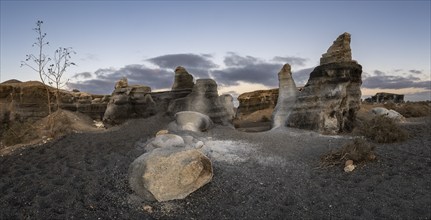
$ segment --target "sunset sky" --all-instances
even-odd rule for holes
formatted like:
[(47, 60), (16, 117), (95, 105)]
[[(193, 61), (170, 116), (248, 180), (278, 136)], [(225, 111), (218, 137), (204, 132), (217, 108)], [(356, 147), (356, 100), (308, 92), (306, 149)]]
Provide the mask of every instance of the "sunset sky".
[(78, 66), (69, 68), (64, 79), (70, 79), (70, 87), (97, 94), (111, 94), (116, 81), (125, 75), (131, 84), (142, 84), (150, 86), (154, 90), (169, 90), (173, 82), (175, 66), (182, 65), (196, 78), (214, 78), (219, 85), (219, 93), (230, 93), (235, 96), (244, 92), (278, 87), (277, 73), (285, 62), (292, 65), (293, 75), (297, 85), (305, 85), (313, 68), (319, 65), (319, 58), (342, 32), (349, 32), (352, 36), (351, 44), (353, 59), (363, 66), (363, 80), (362, 91), (365, 98), (382, 91), (406, 94), (407, 100), (431, 100), (430, 65), (431, 56), (430, 31), (431, 10), (430, 1), (213, 1), (5, 1), (1, 0), (1, 24), (0, 22), (1, 61), (0, 82), (11, 79), (26, 80), (38, 80), (38, 73), (20, 65), (26, 54), (37, 53), (33, 45), (37, 34), (32, 30), (37, 20), (44, 20), (43, 29), (50, 44), (45, 53), (51, 56), (57, 47), (72, 47), (78, 53), (71, 58)]

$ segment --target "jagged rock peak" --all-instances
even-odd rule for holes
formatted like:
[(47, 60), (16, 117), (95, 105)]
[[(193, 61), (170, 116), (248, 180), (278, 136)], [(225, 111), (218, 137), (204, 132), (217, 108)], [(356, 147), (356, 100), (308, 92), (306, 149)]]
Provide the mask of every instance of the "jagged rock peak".
[(193, 76), (187, 72), (187, 71), (184, 67), (180, 66), (178, 66), (175, 70), (175, 76), (174, 83), (172, 87), (172, 91), (173, 90), (192, 89), (194, 85), (193, 78)]
[(327, 64), (327, 63), (344, 62), (348, 62), (352, 61), (352, 57), (350, 45), (351, 40), (351, 36), (349, 33), (345, 32), (338, 37), (329, 48), (325, 54), (322, 54), (322, 56), (320, 60), (320, 65)]

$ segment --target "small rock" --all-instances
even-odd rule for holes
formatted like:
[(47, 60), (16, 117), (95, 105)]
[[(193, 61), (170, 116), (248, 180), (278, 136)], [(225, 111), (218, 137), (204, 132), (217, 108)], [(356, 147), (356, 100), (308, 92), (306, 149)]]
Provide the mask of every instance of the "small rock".
[(164, 135), (164, 134), (168, 134), (170, 132), (167, 130), (161, 130), (157, 132), (155, 136)]
[(352, 172), (355, 168), (356, 166), (352, 164), (351, 165), (345, 166), (344, 169), (345, 172)]
[(153, 141), (152, 140), (151, 145), (158, 148), (169, 147), (173, 147), (175, 146), (180, 147), (184, 146), (185, 143), (182, 137), (174, 134), (163, 134), (155, 137)]
[(353, 165), (353, 160), (348, 160), (345, 162), (345, 166)]
[(144, 205), (143, 208), (144, 211), (148, 213), (152, 213), (153, 212), (153, 208), (152, 207), (148, 205)]

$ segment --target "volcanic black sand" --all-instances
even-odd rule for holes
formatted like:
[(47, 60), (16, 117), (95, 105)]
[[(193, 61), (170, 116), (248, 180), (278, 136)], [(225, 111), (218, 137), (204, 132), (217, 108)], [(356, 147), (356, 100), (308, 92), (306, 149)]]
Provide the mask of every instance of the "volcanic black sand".
[(410, 134), (410, 138), (404, 142), (392, 144), (376, 144), (377, 161), (358, 166), (352, 173), (345, 173), (342, 167), (319, 169), (319, 156), (350, 141), (351, 136), (323, 136), (315, 133), (291, 129), (280, 131), (253, 133), (245, 133), (224, 127), (218, 127), (196, 136), (206, 142), (206, 151), (213, 161), (214, 177), (211, 182), (184, 199), (160, 203), (143, 201), (132, 192), (128, 185), (128, 167), (133, 160), (143, 153), (142, 144), (159, 130), (166, 128), (169, 121), (166, 117), (156, 117), (131, 121), (113, 130), (101, 133), (75, 133), (43, 145), (28, 147), (0, 157), (0, 219), (187, 219), (431, 219), (431, 118), (412, 119), (402, 125)]

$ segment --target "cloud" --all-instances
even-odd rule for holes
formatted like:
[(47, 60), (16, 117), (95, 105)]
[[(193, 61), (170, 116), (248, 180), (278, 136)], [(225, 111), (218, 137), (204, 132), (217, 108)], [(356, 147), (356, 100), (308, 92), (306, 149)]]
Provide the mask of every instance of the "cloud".
[(97, 94), (109, 94), (113, 91), (116, 80), (117, 81), (123, 77), (127, 78), (130, 85), (136, 84), (141, 85), (145, 85), (150, 86), (153, 90), (158, 89), (166, 89), (171, 87), (173, 83), (174, 77), (173, 72), (162, 69), (152, 69), (139, 64), (135, 64), (131, 65), (128, 65), (124, 67), (117, 70), (112, 68), (106, 69), (99, 69), (95, 71), (96, 79), (78, 81), (69, 83), (69, 87), (74, 88), (87, 92)]
[(78, 78), (82, 78), (87, 79), (92, 77), (92, 74), (89, 72), (81, 72), (83, 73), (78, 73), (74, 74), (71, 78), (78, 79)]
[(289, 64), (292, 66), (296, 65), (299, 66), (304, 66), (305, 64), (305, 62), (309, 59), (301, 58), (302, 57), (289, 56), (283, 57), (279, 56), (275, 56), (272, 60), (276, 62), (288, 63)]
[(416, 93), (408, 94), (405, 95), (405, 100), (412, 101), (418, 101), (431, 100), (431, 90), (429, 91), (425, 91)]
[[(75, 81), (69, 84), (71, 88), (75, 88), (87, 92), (98, 94), (110, 94), (113, 90), (116, 81), (123, 77), (127, 77), (130, 84), (141, 84), (149, 86), (154, 90), (168, 89), (172, 86), (174, 79), (174, 68), (181, 65), (196, 78), (212, 78), (221, 86), (237, 86), (241, 82), (268, 87), (278, 87), (278, 74), (287, 58), (293, 57), (275, 57), (275, 59), (268, 61), (252, 56), (242, 56), (232, 52), (228, 52), (224, 58), (225, 67), (221, 68), (213, 62), (213, 56), (210, 54), (172, 54), (160, 56), (148, 59), (147, 61), (158, 67), (152, 68), (139, 64), (128, 65), (119, 69), (111, 68), (101, 68), (92, 73), (87, 72), (74, 74)], [(307, 68), (292, 72), (297, 85), (302, 85), (306, 83), (313, 68)], [(306, 59), (299, 58), (295, 58), (297, 63)]]
[(418, 70), (409, 70), (410, 73), (418, 74), (422, 74), (422, 71)]
[(278, 73), (282, 66), (281, 64), (263, 63), (250, 63), (249, 65), (236, 67), (229, 67), (224, 69), (211, 71), (211, 75), (215, 78), (216, 82), (224, 86), (238, 85), (240, 81), (251, 83), (257, 83), (262, 84), (269, 87), (274, 87), (278, 85), (277, 73)]
[(410, 75), (406, 77), (400, 76), (388, 75), (382, 71), (376, 70), (373, 76), (370, 76), (363, 79), (363, 84), (361, 85), (365, 88), (369, 88), (372, 89), (376, 88), (383, 89), (391, 89), (412, 88), (416, 88), (431, 89), (431, 81), (420, 81), (420, 78)]
[(239, 66), (243, 67), (256, 64), (262, 62), (261, 60), (252, 56), (240, 56), (237, 54), (233, 52), (228, 52), (224, 59), (224, 64), (229, 67), (233, 67), (234, 66), (238, 67)]
[(174, 69), (178, 66), (182, 66), (186, 68), (191, 74), (199, 78), (208, 78), (209, 69), (217, 68), (218, 66), (211, 60), (213, 55), (207, 54), (194, 54), (188, 53), (190, 54), (170, 54), (156, 57), (148, 59), (149, 62), (158, 66), (161, 68)]
[(99, 59), (97, 55), (95, 54), (87, 53), (83, 55), (85, 56), (79, 60), (83, 61), (99, 61)]

